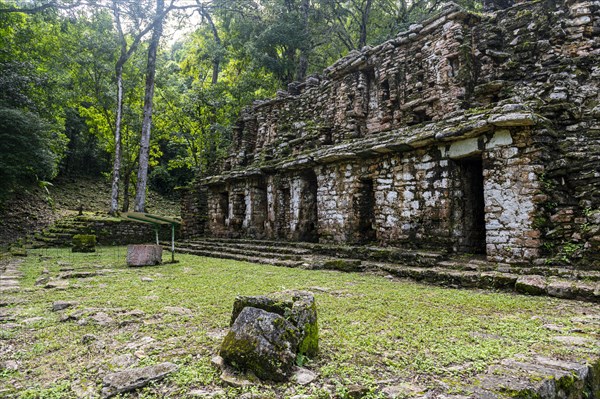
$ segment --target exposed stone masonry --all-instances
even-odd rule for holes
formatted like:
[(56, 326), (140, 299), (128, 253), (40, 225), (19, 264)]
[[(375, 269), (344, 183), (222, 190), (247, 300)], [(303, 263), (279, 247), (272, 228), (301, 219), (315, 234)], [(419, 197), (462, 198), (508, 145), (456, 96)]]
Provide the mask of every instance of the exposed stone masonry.
[(545, 1), (523, 3), (494, 13), (474, 15), (453, 7), (378, 46), (351, 53), (320, 74), (291, 85), (275, 99), (258, 103), (243, 112), (235, 129), (233, 146), (220, 174), (203, 180), (208, 190), (206, 224), (198, 223), (201, 214), (184, 210), (184, 223), (198, 226), (193, 233), (205, 232), (213, 236), (315, 241), (326, 243), (377, 243), (381, 245), (444, 248), (452, 252), (483, 253), (494, 262), (579, 262), (581, 267), (600, 268), (600, 2), (585, 1)]

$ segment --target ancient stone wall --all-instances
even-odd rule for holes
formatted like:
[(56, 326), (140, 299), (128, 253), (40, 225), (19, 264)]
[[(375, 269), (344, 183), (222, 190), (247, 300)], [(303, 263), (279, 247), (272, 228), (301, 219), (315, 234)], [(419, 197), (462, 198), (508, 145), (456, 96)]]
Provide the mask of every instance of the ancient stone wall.
[(181, 195), (182, 223), (180, 227), (181, 236), (188, 238), (193, 237), (198, 237), (204, 235), (206, 231), (207, 217), (208, 210), (207, 203), (207, 188), (195, 183), (189, 187), (181, 190)]
[[(145, 224), (128, 221), (98, 220), (89, 220), (88, 225), (87, 232), (97, 235), (97, 241), (99, 245), (122, 245), (144, 243), (151, 243), (155, 242), (155, 231), (153, 226)], [(170, 240), (171, 231), (170, 227), (161, 227), (159, 233), (160, 240)]]
[(241, 236), (342, 243), (376, 242), (384, 245), (431, 246), (456, 252), (485, 253), (491, 261), (536, 262), (542, 257), (567, 263), (579, 260), (591, 267), (599, 267), (600, 219), (600, 10), (599, 2), (547, 0), (525, 3), (490, 14), (474, 15), (452, 7), (380, 46), (352, 53), (318, 75), (292, 85), (273, 100), (258, 103), (243, 112), (237, 125), (230, 157), (224, 162), (222, 173), (207, 179), (210, 233), (217, 236)]

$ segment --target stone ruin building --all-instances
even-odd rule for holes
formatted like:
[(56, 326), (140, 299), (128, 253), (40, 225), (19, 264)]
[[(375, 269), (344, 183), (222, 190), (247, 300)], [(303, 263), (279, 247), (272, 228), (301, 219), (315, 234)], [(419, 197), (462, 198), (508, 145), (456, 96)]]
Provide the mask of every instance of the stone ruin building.
[(489, 13), (473, 14), (454, 6), (380, 45), (352, 52), (318, 75), (291, 85), (274, 99), (258, 102), (243, 112), (235, 126), (231, 150), (218, 175), (206, 177), (187, 199), (183, 231), (190, 235), (349, 244), (375, 244), (383, 246), (444, 249), (451, 253), (484, 254), (489, 261), (511, 263), (538, 262), (542, 259), (572, 261), (600, 271), (600, 3), (596, 1), (543, 0), (523, 3)]

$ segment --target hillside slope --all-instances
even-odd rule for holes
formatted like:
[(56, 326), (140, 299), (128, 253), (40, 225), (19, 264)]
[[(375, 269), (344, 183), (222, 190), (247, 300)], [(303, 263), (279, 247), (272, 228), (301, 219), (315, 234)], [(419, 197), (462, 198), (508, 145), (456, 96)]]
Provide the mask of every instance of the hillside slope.
[[(81, 206), (86, 213), (106, 213), (109, 208), (110, 198), (110, 184), (103, 179), (63, 177), (54, 181), (52, 186), (48, 187), (48, 192), (41, 187), (32, 187), (25, 191), (17, 193), (13, 199), (4, 204), (0, 210), (0, 246), (7, 246), (31, 233), (38, 231), (59, 219), (63, 217), (77, 213)], [(175, 198), (166, 198), (150, 190), (147, 201), (147, 211), (165, 216), (178, 217), (180, 213), (179, 199)]]

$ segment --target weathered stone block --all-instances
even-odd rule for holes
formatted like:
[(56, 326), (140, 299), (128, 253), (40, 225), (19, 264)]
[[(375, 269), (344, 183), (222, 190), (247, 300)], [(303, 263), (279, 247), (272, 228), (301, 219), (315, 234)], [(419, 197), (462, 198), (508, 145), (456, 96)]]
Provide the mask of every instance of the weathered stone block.
[(79, 234), (72, 237), (72, 252), (88, 253), (95, 252), (96, 240), (96, 235), (91, 235)]
[(328, 260), (323, 262), (318, 268), (342, 271), (345, 272), (356, 272), (364, 270), (362, 266), (360, 260), (350, 259), (334, 259)]
[(232, 326), (244, 308), (249, 307), (255, 307), (284, 317), (293, 324), (299, 333), (297, 352), (311, 357), (316, 355), (318, 351), (318, 335), (317, 312), (314, 296), (310, 292), (292, 290), (272, 294), (268, 296), (237, 296), (234, 302), (230, 324)]
[(127, 249), (127, 266), (139, 266), (158, 265), (162, 263), (162, 247), (159, 245), (129, 245)]
[(55, 311), (60, 311), (77, 305), (79, 303), (72, 301), (57, 301), (52, 304), (52, 310)]
[(577, 295), (577, 288), (574, 283), (575, 282), (569, 281), (551, 281), (547, 287), (547, 291), (548, 295), (561, 298), (575, 298)]
[(546, 278), (542, 276), (538, 275), (526, 275), (518, 277), (515, 287), (516, 291), (526, 294), (535, 295), (544, 295), (547, 291), (547, 285)]
[(282, 316), (253, 307), (245, 307), (237, 317), (221, 346), (220, 355), (226, 363), (245, 370), (251, 370), (261, 379), (277, 381), (285, 381), (290, 377), (295, 364), (296, 354), (295, 350), (298, 344), (298, 330)]

